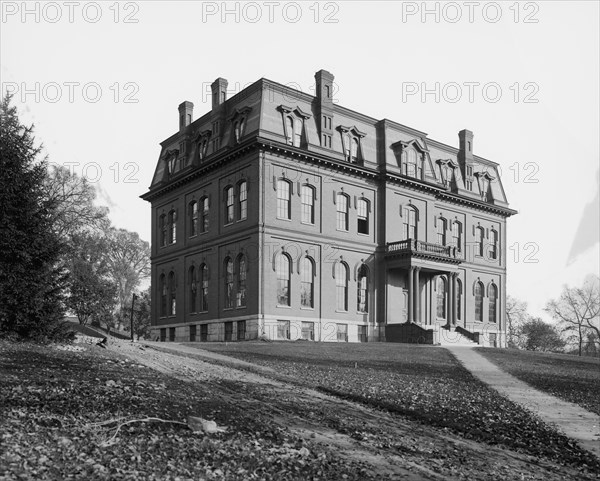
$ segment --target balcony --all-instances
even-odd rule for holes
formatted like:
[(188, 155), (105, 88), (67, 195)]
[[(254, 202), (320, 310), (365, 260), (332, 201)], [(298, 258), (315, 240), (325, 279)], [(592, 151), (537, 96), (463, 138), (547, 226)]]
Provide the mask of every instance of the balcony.
[(453, 246), (445, 246), (413, 239), (409, 239), (386, 244), (386, 257), (413, 257), (443, 262), (448, 263), (459, 264), (463, 259), (461, 254), (457, 247)]

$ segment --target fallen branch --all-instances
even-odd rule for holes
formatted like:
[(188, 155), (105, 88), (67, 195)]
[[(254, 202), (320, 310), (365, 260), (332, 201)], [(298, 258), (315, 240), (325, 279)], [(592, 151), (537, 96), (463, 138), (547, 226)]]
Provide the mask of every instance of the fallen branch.
[[(158, 422), (176, 424), (187, 426), (187, 423), (178, 421), (168, 420), (152, 417), (148, 417), (141, 419), (135, 419), (123, 422), (118, 425), (116, 430), (114, 434), (107, 440), (101, 443), (101, 447), (107, 447), (111, 445), (113, 441), (116, 437), (121, 428), (126, 425), (138, 422), (150, 422), (154, 421)], [(106, 425), (114, 423), (120, 420), (111, 420), (101, 423), (97, 423), (97, 425)]]

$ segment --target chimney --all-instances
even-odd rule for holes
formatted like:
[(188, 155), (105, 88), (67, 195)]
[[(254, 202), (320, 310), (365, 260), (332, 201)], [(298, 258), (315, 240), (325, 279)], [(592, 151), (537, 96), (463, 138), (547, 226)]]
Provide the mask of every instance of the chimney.
[(459, 139), (459, 144), (458, 161), (467, 190), (472, 190), (473, 180), (473, 133), (465, 128), (458, 133)]
[(193, 115), (193, 106), (194, 108), (193, 102), (185, 101), (180, 104), (178, 108), (179, 112), (179, 131), (183, 130), (192, 123)]
[(333, 85), (334, 75), (325, 70), (321, 70), (315, 73), (317, 105), (318, 113), (317, 123), (319, 131), (321, 146), (327, 148), (332, 148), (333, 128)]
[(212, 109), (214, 109), (218, 106), (224, 103), (227, 99), (227, 90), (228, 82), (226, 79), (219, 77), (213, 82), (211, 86), (212, 94)]

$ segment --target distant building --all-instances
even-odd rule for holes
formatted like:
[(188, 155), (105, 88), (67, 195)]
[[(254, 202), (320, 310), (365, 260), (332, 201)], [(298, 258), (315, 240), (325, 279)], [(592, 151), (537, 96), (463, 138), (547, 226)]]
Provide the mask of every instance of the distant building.
[(179, 130), (160, 144), (162, 148), (150, 190), (141, 197), (152, 204), (152, 336), (171, 341), (234, 341), (260, 338), (342, 342), (393, 341), (437, 343), (460, 333), (484, 345), (505, 346), (506, 250), (506, 218), (517, 213), (509, 208), (495, 163), (473, 154), (473, 133), (467, 130), (460, 131), (458, 149), (427, 138), (427, 134), (386, 119), (378, 120), (333, 103), (333, 75), (323, 70), (316, 73), (316, 97), (262, 78), (228, 100), (226, 79), (218, 78), (212, 85), (212, 111), (193, 121), (193, 103), (183, 102), (179, 107)]

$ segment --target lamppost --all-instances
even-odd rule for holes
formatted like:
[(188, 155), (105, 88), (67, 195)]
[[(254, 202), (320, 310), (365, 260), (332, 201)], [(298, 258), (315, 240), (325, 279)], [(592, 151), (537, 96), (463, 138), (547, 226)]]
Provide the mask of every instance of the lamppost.
[(132, 296), (132, 301), (131, 312), (130, 321), (131, 339), (132, 343), (134, 340), (133, 319), (134, 308), (134, 304), (135, 300), (137, 297), (135, 293)]

